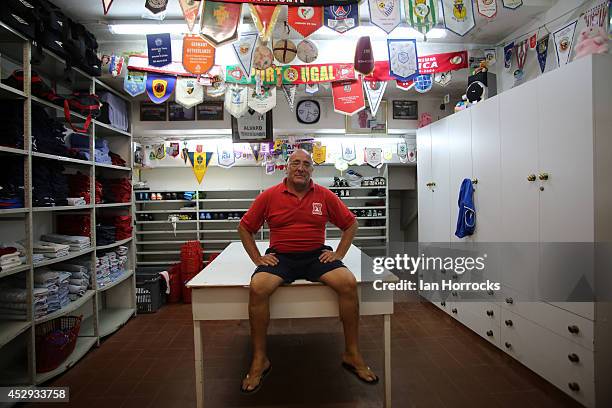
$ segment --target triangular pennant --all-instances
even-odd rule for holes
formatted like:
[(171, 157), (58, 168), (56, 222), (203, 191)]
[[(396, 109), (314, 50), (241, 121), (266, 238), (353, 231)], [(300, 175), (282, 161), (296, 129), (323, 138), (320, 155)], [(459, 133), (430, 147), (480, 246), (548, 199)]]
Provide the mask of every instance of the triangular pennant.
[(103, 9), (104, 15), (107, 15), (113, 3), (113, 0), (102, 0)]
[(387, 81), (363, 81), (363, 84), (369, 107), (373, 117), (376, 117), (376, 114), (383, 97), (387, 85)]
[(359, 26), (359, 16), (358, 3), (353, 4), (333, 6), (326, 6), (324, 10), (324, 24), (329, 28), (341, 34), (358, 26)]
[(222, 143), (217, 146), (217, 163), (220, 167), (227, 168), (231, 168), (235, 163), (235, 159), (233, 145), (232, 143)]
[(536, 49), (537, 45), (537, 34), (539, 33), (535, 32), (532, 36), (529, 37), (529, 49), (534, 50), (532, 49)]
[(518, 8), (522, 6), (523, 4), (523, 0), (502, 0), (502, 3), (504, 8), (513, 9), (513, 10)]
[(241, 11), (242, 3), (226, 3), (207, 0), (202, 6), (200, 20), (200, 34), (214, 46), (217, 47), (233, 41), (237, 38), (237, 32), (242, 16)]
[(512, 58), (515, 42), (511, 42), (504, 46), (504, 66), (507, 72), (511, 71), (512, 63)]
[(210, 43), (199, 36), (193, 35), (185, 35), (183, 38), (183, 56), (182, 63), (185, 69), (192, 74), (199, 75), (206, 73), (214, 66), (215, 58), (215, 48)]
[(378, 168), (382, 166), (383, 162), (382, 156), (383, 150), (382, 148), (372, 148), (366, 147), (364, 152), (365, 156), (365, 162), (369, 165), (374, 168)]
[(274, 108), (276, 105), (276, 87), (273, 86), (268, 88), (262, 87), (262, 93), (257, 93), (255, 89), (249, 92), (248, 101), (247, 103), (249, 108), (262, 115)]
[(250, 143), (249, 145), (253, 156), (256, 162), (259, 162), (262, 157), (260, 154), (260, 143)]
[(604, 30), (604, 31), (608, 31), (608, 27), (610, 19), (610, 11), (612, 11), (612, 3), (608, 0), (600, 0), (598, 4), (595, 5), (583, 13), (584, 20), (587, 27), (598, 27)]
[(206, 172), (209, 164), (212, 157), (212, 152), (197, 152), (188, 152), (188, 154), (194, 174), (200, 185)]
[(429, 31), (436, 25), (438, 16), (437, 5), (437, 0), (405, 0), (405, 7), (408, 23), (411, 27), (425, 35)]
[(152, 73), (148, 73), (146, 81), (146, 87), (147, 93), (151, 101), (158, 104), (165, 102), (169, 98), (173, 92), (175, 87), (176, 81), (176, 77)]
[(517, 63), (518, 69), (514, 71), (515, 84), (517, 84), (524, 79), (524, 68), (527, 56), (527, 52), (529, 47), (527, 38), (515, 45), (515, 52)]
[(182, 78), (177, 78), (176, 87), (175, 101), (179, 104), (188, 109), (203, 102), (204, 98), (204, 91), (203, 86), (199, 84), (196, 78), (180, 77)]
[(230, 114), (236, 118), (240, 118), (242, 116), (247, 112), (248, 108), (248, 96), (249, 88), (245, 86), (232, 85), (227, 88), (225, 96), (224, 107)]
[(297, 85), (282, 85), (282, 89), (285, 96), (287, 100), (287, 103), (291, 112), (294, 112), (295, 104), (295, 98), (297, 89)]
[(574, 38), (575, 33), (577, 24), (577, 20), (574, 21), (561, 28), (557, 30), (553, 33), (553, 39), (555, 46), (557, 58), (558, 65), (561, 66), (566, 65), (570, 60), (570, 56), (572, 51)]
[(332, 91), (334, 111), (346, 115), (351, 116), (364, 109), (365, 107), (365, 100), (361, 78), (357, 80), (339, 81), (332, 83)]
[(549, 35), (546, 36), (538, 40), (536, 49), (539, 65), (542, 73), (544, 73), (546, 66), (548, 55)]
[(389, 71), (390, 76), (401, 81), (406, 81), (411, 79), (418, 74), (418, 60), (416, 43), (416, 39), (388, 39)]
[(279, 14), (281, 10), (281, 5), (269, 5), (249, 4), (252, 19), (260, 34), (262, 42), (267, 42), (270, 38), (273, 29), (276, 23)]
[(146, 72), (134, 71), (128, 71), (124, 81), (124, 89), (130, 96), (134, 97), (144, 93), (146, 89), (146, 82), (147, 76)]
[(201, 2), (201, 0), (179, 0), (179, 2), (183, 15), (188, 27), (190, 32), (193, 31), (194, 25), (198, 15)]
[(316, 142), (313, 146), (313, 151), (312, 158), (314, 163), (318, 165), (325, 163), (326, 159), (326, 146), (321, 145), (321, 142)]
[(477, 10), (480, 15), (489, 19), (495, 19), (497, 14), (497, 0), (477, 0)]
[(475, 20), (473, 2), (472, 0), (442, 0), (442, 8), (445, 27), (452, 32), (460, 36), (464, 36), (475, 27)]
[(235, 54), (239, 62), (240, 66), (244, 73), (247, 78), (250, 78), (251, 74), (251, 70), (253, 61), (254, 52), (256, 47), (257, 40), (259, 36), (255, 31), (251, 33), (245, 33), (241, 34), (239, 40), (232, 44)]
[(389, 33), (395, 29), (401, 23), (400, 0), (368, 0), (368, 4), (371, 23), (380, 28), (387, 33)]
[(287, 21), (288, 25), (304, 37), (307, 37), (323, 26), (323, 7), (288, 6), (288, 19)]

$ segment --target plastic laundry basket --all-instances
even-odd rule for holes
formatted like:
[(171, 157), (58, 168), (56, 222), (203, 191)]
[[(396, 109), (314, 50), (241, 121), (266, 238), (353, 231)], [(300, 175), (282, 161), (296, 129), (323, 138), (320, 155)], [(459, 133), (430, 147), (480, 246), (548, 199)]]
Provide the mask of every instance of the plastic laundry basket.
[(137, 309), (138, 313), (155, 313), (165, 302), (165, 282), (159, 273), (159, 270), (146, 270), (149, 268), (137, 268), (136, 275), (136, 291)]

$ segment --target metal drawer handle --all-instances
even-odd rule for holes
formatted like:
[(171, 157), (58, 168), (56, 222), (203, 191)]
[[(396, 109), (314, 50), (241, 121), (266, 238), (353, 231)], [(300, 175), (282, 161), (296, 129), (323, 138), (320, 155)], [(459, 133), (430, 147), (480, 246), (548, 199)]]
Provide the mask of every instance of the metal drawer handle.
[(509, 297), (505, 299), (506, 303), (511, 304), (515, 303), (514, 302), (512, 297)]
[(441, 306), (445, 307), (446, 306), (446, 302), (444, 301), (442, 301), (441, 304)]
[(493, 290), (489, 290), (487, 293), (489, 294), (487, 295), (494, 296), (495, 294), (495, 292)]
[(458, 309), (454, 308), (450, 311), (452, 311), (452, 313), (457, 314), (457, 310)]
[(511, 343), (507, 342), (505, 342), (505, 347), (509, 349), (513, 347), (512, 346)]
[(580, 331), (579, 327), (575, 325), (572, 325), (568, 326), (568, 331), (573, 334), (578, 334)]
[(569, 384), (568, 382), (568, 386), (572, 391), (577, 392), (580, 390), (580, 387), (578, 383), (574, 382), (570, 382)]
[(535, 174), (531, 174), (527, 176), (527, 180), (531, 182), (532, 182), (536, 180), (536, 176)]
[(486, 312), (487, 316), (491, 316), (490, 317), (494, 316), (494, 311), (492, 310), (487, 310)]
[(578, 363), (580, 360), (579, 356), (577, 354), (573, 353), (572, 353), (568, 355), (568, 359), (572, 362), (574, 363)]
[(457, 297), (458, 295), (458, 293), (456, 292), (452, 292), (452, 296), (453, 296)]
[(505, 320), (505, 322), (506, 326), (510, 327), (513, 326), (513, 321), (509, 319), (507, 320)]
[(487, 336), (492, 337), (493, 337), (493, 332), (492, 330), (488, 330), (486, 333)]

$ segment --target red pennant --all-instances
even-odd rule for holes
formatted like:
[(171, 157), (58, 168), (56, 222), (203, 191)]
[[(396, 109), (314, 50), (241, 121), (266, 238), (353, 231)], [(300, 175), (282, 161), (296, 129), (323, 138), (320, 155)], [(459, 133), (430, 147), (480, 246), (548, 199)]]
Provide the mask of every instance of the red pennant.
[(535, 49), (537, 45), (537, 33), (535, 33), (530, 37), (529, 41), (529, 45), (530, 49)]
[(410, 90), (414, 85), (414, 80), (410, 80), (408, 81), (396, 81), (396, 87), (402, 90)]
[(111, 7), (114, 0), (102, 0), (104, 15), (107, 15)]
[(359, 80), (340, 81), (332, 83), (332, 90), (334, 110), (339, 113), (351, 116), (365, 108), (365, 101), (362, 82), (360, 78)]
[(290, 6), (288, 6), (288, 25), (291, 27), (304, 37), (307, 37), (323, 26), (323, 7)]
[(249, 4), (251, 12), (252, 18), (260, 34), (261, 40), (265, 42), (270, 38), (273, 29), (276, 23), (281, 6), (264, 5), (254, 4)]

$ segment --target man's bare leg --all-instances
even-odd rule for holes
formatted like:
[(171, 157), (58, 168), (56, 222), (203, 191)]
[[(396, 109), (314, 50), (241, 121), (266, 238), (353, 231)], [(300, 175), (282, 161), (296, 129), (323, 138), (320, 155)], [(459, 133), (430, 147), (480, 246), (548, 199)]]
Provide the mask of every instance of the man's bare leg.
[(341, 267), (328, 272), (321, 276), (320, 281), (332, 288), (338, 294), (339, 308), (339, 312), (343, 325), (345, 340), (345, 351), (343, 357), (343, 361), (351, 365), (357, 369), (359, 377), (367, 381), (374, 381), (377, 377), (368, 367), (364, 361), (359, 349), (359, 303), (357, 289), (357, 283), (354, 276), (346, 267)]
[(262, 373), (270, 366), (266, 351), (267, 337), (267, 330), (269, 323), (269, 298), (283, 281), (281, 277), (265, 272), (258, 272), (252, 277), (250, 285), (249, 302), (249, 314), (253, 357), (248, 376), (243, 380), (242, 389), (248, 391), (256, 388), (260, 381)]

